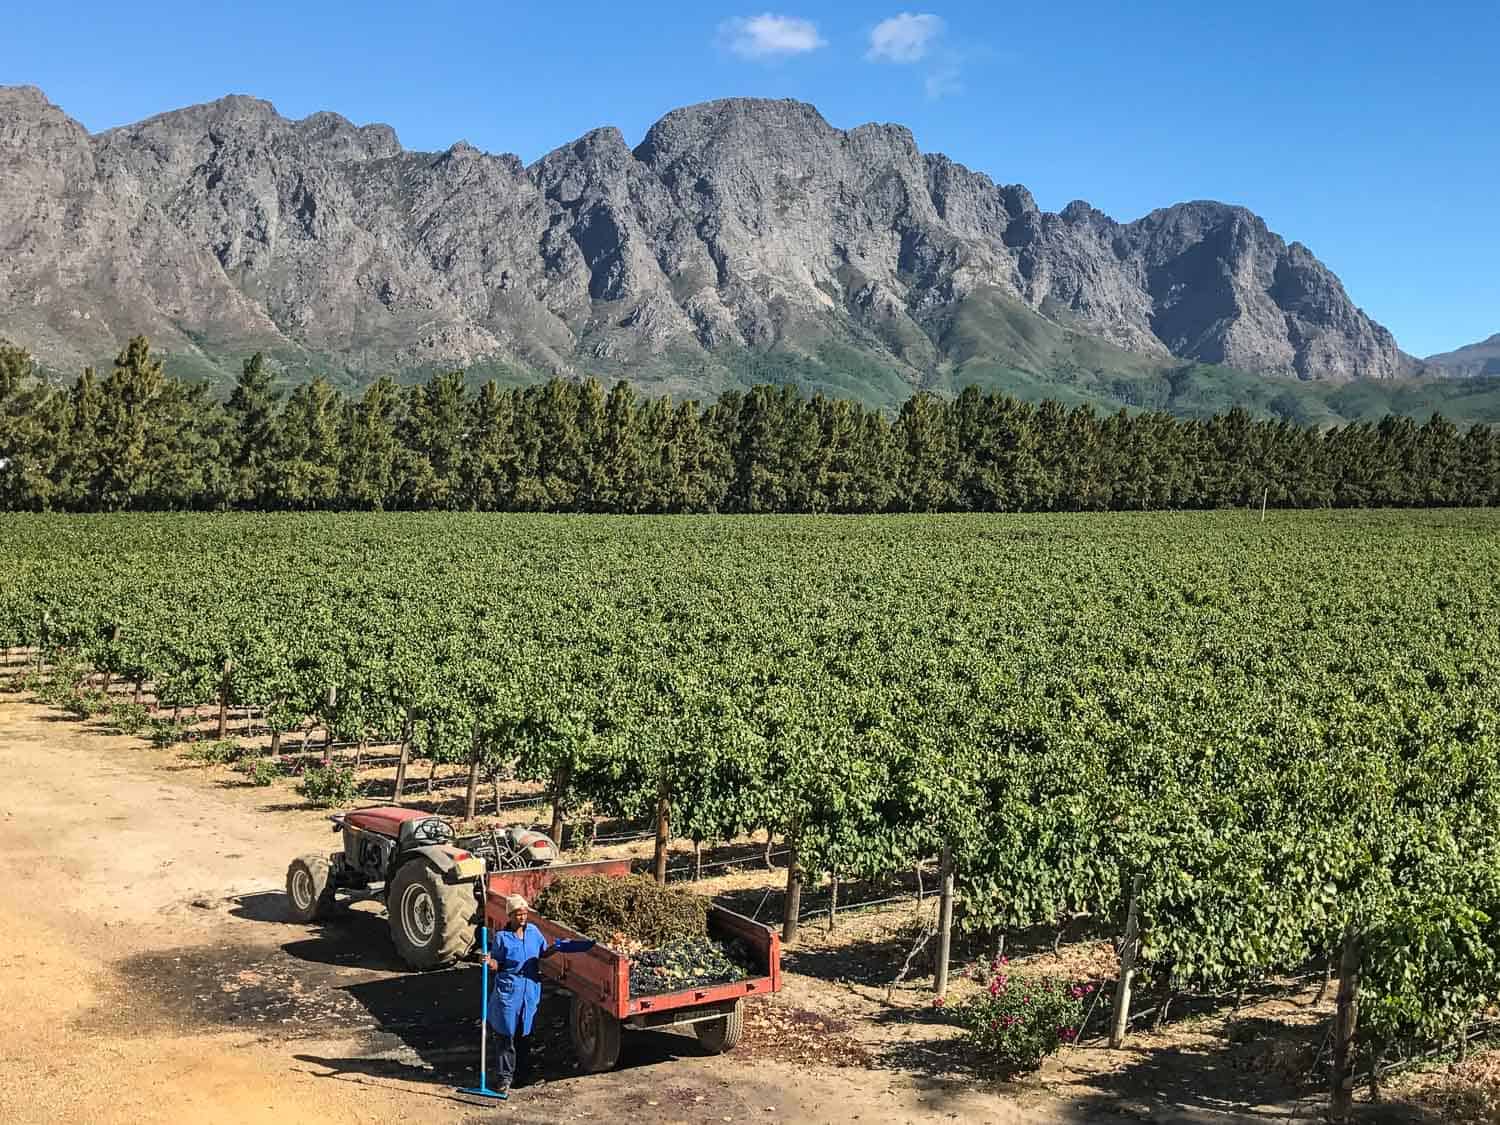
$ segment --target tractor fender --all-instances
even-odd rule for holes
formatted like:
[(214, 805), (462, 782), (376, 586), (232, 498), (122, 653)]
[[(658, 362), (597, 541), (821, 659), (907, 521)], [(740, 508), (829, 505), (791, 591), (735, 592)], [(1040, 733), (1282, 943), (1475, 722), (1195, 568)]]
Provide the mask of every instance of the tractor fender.
[(483, 860), (445, 845), (425, 845), (406, 852), (403, 864), (417, 858), (425, 862), (443, 877), (446, 883), (462, 882), (483, 874), (484, 867)]

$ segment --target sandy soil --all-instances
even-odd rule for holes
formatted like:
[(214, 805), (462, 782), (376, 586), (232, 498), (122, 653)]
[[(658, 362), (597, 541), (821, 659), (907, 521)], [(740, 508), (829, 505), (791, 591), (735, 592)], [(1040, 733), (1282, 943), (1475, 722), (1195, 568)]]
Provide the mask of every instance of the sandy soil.
[[(560, 996), (545, 999), (538, 1036), (546, 1080), (501, 1106), (477, 1105), (452, 1089), (472, 1081), (477, 1043), (478, 970), (467, 966), (427, 975), (401, 971), (379, 912), (366, 903), (324, 927), (286, 922), (280, 885), (289, 858), (333, 846), (327, 822), (283, 787), (252, 789), (227, 769), (188, 768), (179, 754), (101, 731), (12, 696), (0, 696), (0, 1005), (10, 1024), (0, 1042), (0, 1122), (244, 1122), (481, 1121), (501, 1115), (525, 1122), (632, 1120), (675, 1122), (1097, 1122), (1131, 1120), (1186, 1123), (1312, 1119), (1321, 1104), (1281, 1078), (1264, 1034), (1228, 1035), (1223, 1019), (1194, 1020), (1134, 1040), (1129, 1050), (1068, 1049), (1023, 1083), (996, 1084), (975, 1073), (949, 1028), (933, 1018), (920, 987), (901, 990), (887, 1003), (885, 986), (904, 953), (898, 926), (915, 907), (840, 919), (836, 931), (813, 925), (787, 959), (788, 989), (755, 1015), (743, 1050), (721, 1058), (704, 1056), (691, 1036), (630, 1032), (618, 1071), (585, 1077), (573, 1071)], [(707, 892), (753, 895), (778, 877), (748, 866), (699, 885)], [(1064, 949), (1070, 970), (1096, 971), (1109, 949), (1081, 943)], [(1305, 998), (1289, 1001), (1282, 1026), (1317, 1020)]]

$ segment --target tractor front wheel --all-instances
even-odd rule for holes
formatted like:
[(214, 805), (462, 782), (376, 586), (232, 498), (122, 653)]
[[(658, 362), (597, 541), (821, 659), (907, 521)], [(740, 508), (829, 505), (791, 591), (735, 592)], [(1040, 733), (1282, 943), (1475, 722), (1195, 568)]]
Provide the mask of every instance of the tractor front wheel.
[(297, 858), (289, 866), (286, 879), (286, 888), (292, 917), (299, 922), (309, 922), (325, 918), (335, 907), (335, 894), (329, 861), (321, 855), (310, 855)]
[(425, 970), (450, 964), (468, 954), (474, 939), (473, 923), (476, 907), (473, 883), (447, 884), (436, 870), (421, 860), (410, 860), (400, 868), (392, 881), (387, 899), (387, 908), (392, 939), (402, 959), (414, 969)]

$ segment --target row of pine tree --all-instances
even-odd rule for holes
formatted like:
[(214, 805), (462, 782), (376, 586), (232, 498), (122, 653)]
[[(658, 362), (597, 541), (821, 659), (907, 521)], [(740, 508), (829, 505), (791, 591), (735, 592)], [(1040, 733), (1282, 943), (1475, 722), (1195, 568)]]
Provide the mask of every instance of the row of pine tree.
[(21, 349), (0, 348), (0, 510), (424, 509), (595, 512), (796, 512), (1003, 511), (1210, 508), (1269, 502), (1283, 507), (1500, 504), (1500, 438), (1490, 426), (1461, 430), (1437, 415), (1422, 425), (1402, 416), (1326, 430), (1254, 419), (1239, 407), (1205, 421), (1028, 403), (967, 389), (952, 401), (917, 393), (891, 418), (851, 401), (805, 396), (793, 387), (764, 385), (726, 394), (710, 405), (641, 397), (623, 381), (607, 392), (597, 381), (560, 380), (508, 390), (489, 382), (474, 394), (458, 372), (408, 387), (383, 378), (352, 399), (319, 378), (282, 393), (259, 354), (248, 360), (227, 403), (214, 402), (205, 387), (169, 379), (144, 338), (136, 337), (103, 379), (87, 369), (67, 391), (47, 388)]

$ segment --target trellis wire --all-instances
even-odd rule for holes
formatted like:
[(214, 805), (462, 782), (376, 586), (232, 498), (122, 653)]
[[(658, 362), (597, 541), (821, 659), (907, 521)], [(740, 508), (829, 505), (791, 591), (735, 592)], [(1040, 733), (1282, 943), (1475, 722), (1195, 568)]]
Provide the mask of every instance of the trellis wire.
[[(904, 894), (847, 905), (841, 903), (837, 909), (840, 915), (876, 906), (908, 901), (917, 901), (916, 892)], [(819, 907), (799, 915), (798, 922), (803, 922), (829, 913), (829, 907)]]
[[(742, 866), (763, 862), (763, 856), (758, 853), (739, 858), (705, 863), (701, 865), (702, 870), (716, 869), (721, 867)], [(667, 876), (683, 872), (691, 872), (700, 868), (700, 864), (689, 864), (667, 868)], [(772, 859), (789, 854), (790, 849), (770, 853)]]

